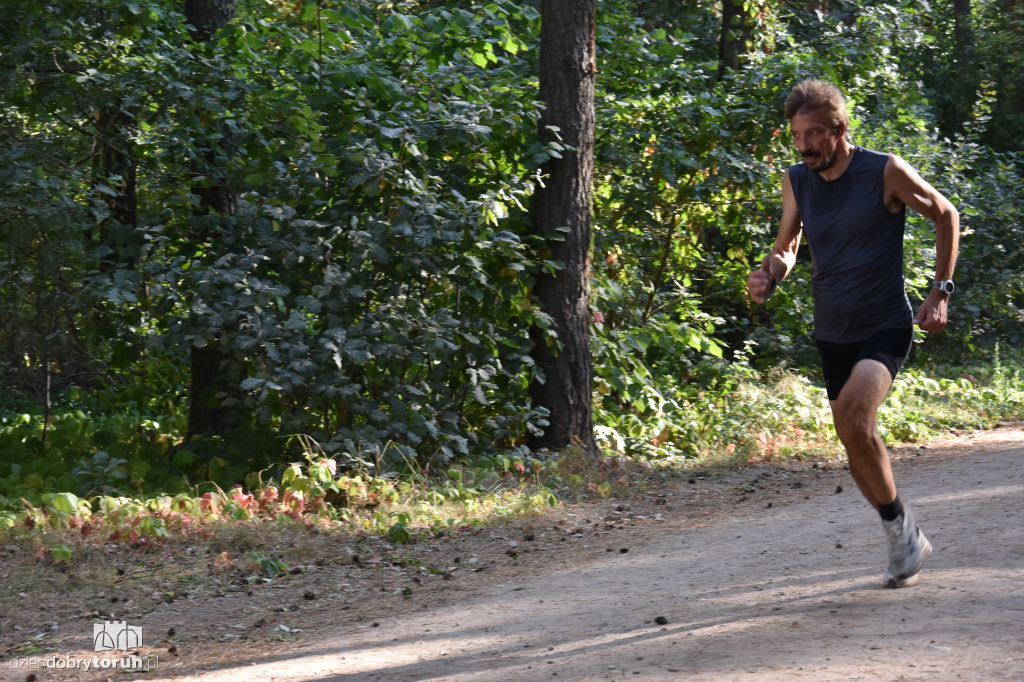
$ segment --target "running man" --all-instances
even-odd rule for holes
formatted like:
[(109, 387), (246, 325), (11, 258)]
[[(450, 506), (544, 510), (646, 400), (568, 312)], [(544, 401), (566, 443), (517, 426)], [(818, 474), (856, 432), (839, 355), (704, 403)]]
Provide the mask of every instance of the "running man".
[[(892, 474), (888, 452), (877, 430), (877, 411), (911, 349), (914, 324), (931, 333), (941, 332), (947, 324), (947, 302), (955, 287), (952, 280), (958, 247), (959, 216), (953, 205), (898, 156), (871, 151), (855, 145), (846, 138), (849, 120), (843, 95), (833, 84), (813, 78), (797, 83), (785, 100), (785, 115), (802, 162), (787, 168), (782, 185), (783, 210), (778, 236), (768, 256), (748, 278), (748, 292), (754, 302), (763, 303), (794, 267), (802, 232), (808, 238), (813, 264), (814, 328), (836, 431), (846, 450), (851, 473), (864, 497), (879, 511), (888, 541), (888, 566), (883, 575), (884, 584), (893, 588), (913, 585), (933, 546), (919, 529), (911, 510), (901, 502)], [(903, 243), (907, 205), (934, 223), (936, 232), (936, 278), (928, 296), (914, 315), (905, 291), (903, 267)]]

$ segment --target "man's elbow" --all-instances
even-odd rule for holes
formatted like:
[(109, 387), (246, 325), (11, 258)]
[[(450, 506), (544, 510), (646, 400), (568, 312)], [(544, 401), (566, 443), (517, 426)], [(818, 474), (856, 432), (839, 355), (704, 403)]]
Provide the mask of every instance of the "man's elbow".
[(948, 199), (944, 199), (937, 206), (937, 214), (935, 220), (937, 225), (944, 226), (949, 226), (957, 234), (959, 230), (960, 218), (959, 213), (953, 204)]

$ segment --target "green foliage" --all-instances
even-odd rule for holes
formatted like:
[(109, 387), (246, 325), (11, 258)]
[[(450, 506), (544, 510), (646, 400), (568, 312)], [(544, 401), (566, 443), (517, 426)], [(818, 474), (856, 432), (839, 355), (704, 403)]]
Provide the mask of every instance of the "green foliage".
[(943, 177), (948, 178), (950, 195), (954, 197), (961, 215), (962, 236), (961, 255), (957, 273), (958, 284), (963, 283), (951, 316), (951, 333), (931, 342), (942, 354), (962, 363), (973, 357), (987, 358), (998, 344), (1013, 348), (1021, 347), (1024, 315), (1024, 281), (1021, 274), (1024, 268), (1024, 249), (1019, 248), (1024, 235), (1024, 197), (1017, 189), (1024, 180), (1024, 155), (996, 154), (979, 145), (965, 143), (949, 152), (942, 167)]
[(1024, 392), (1019, 369), (1005, 375), (997, 354), (996, 362), (988, 367), (979, 367), (975, 372), (991, 374), (990, 383), (982, 383), (974, 376), (966, 373), (954, 379), (932, 378), (912, 369), (897, 377), (892, 394), (880, 410), (879, 419), (885, 425), (879, 429), (889, 443), (922, 441), (955, 430), (972, 430), (990, 428), (1006, 421), (1018, 418), (1024, 405)]
[(271, 580), (289, 571), (290, 567), (278, 557), (268, 556), (261, 552), (257, 551), (253, 551), (248, 553), (246, 557), (249, 564), (256, 572), (256, 575), (252, 576), (251, 580), (253, 581), (261, 579), (266, 580)]
[[(520, 238), (498, 227), (529, 189), (510, 147), (506, 160), (501, 149), (531, 135), (536, 119), (532, 104), (503, 87), (500, 63), (488, 96), (466, 76), (477, 72), (480, 55), (496, 64), (495, 43), (513, 55), (522, 43), (510, 33), (504, 10), (495, 5), (480, 22), (465, 10), (396, 14), (380, 24), (358, 5), (323, 13), (316, 53), (309, 51), (306, 32), (275, 30), (273, 39), (290, 54), (287, 72), (276, 62), (257, 69), (235, 96), (238, 109), (282, 120), (275, 128), (241, 121), (239, 173), (247, 187), (225, 248), (152, 264), (158, 299), (170, 311), (160, 343), (212, 344), (248, 363), (250, 377), (241, 384), (259, 423), (276, 430), (309, 432), (328, 451), (352, 466), (391, 441), (388, 457), (434, 457), (443, 463), (474, 448), (512, 447), (536, 418), (516, 395), (528, 356), (524, 328), (533, 315), (514, 304), (524, 293), (523, 273), (532, 265)], [(253, 29), (224, 38), (221, 50), (252, 61)], [(319, 82), (302, 90), (282, 75), (319, 69)], [(264, 112), (266, 88), (272, 88), (280, 112)], [(324, 31), (331, 24), (346, 26), (343, 32)]]
[(61, 563), (70, 564), (74, 555), (74, 550), (66, 545), (62, 544), (57, 544), (50, 548), (51, 555), (55, 563)]
[(933, 22), (927, 28), (928, 37), (934, 40), (931, 51), (920, 55), (914, 65), (927, 89), (927, 94), (934, 108), (939, 128), (945, 137), (979, 142), (997, 151), (1008, 152), (1024, 152), (1019, 135), (1015, 133), (1024, 121), (1024, 101), (1020, 95), (1024, 80), (1022, 65), (1024, 50), (1024, 18), (1018, 5), (995, 2), (969, 3), (969, 14), (957, 18), (950, 3), (932, 7)]
[(678, 374), (652, 353), (646, 363), (626, 372), (633, 380), (621, 390), (608, 390), (596, 413), (598, 438), (609, 450), (632, 457), (669, 464), (684, 459), (712, 458), (725, 456), (748, 457), (792, 456), (796, 450), (782, 441), (810, 441), (827, 435), (831, 418), (823, 391), (798, 375), (777, 371), (764, 378), (742, 359), (729, 363), (719, 360), (705, 360)]
[[(0, 466), (0, 495), (26, 498), (31, 504), (39, 504), (44, 495), (74, 491), (78, 496), (111, 495), (117, 496), (159, 487), (169, 491), (178, 491), (182, 486), (182, 470), (166, 457), (176, 439), (165, 429), (173, 431), (180, 421), (169, 415), (170, 424), (161, 424), (144, 413), (148, 406), (141, 408), (131, 405), (125, 397), (107, 396), (112, 402), (101, 400), (83, 400), (78, 391), (71, 391), (70, 397), (78, 399), (78, 407), (57, 403), (49, 416), (40, 413), (35, 405), (25, 412), (6, 412), (0, 416), (0, 450), (5, 454)], [(121, 413), (107, 412), (112, 407), (120, 407)]]
[[(525, 332), (537, 313), (523, 304), (534, 259), (509, 219), (530, 189), (530, 174), (547, 151), (522, 152), (535, 133), (536, 107), (514, 87), (510, 63), (528, 47), (512, 23), (528, 38), (536, 28), (536, 12), (506, 3), (425, 9), (409, 2), (384, 13), (369, 5), (325, 5), (293, 15), (289, 6), (248, 8), (210, 44), (192, 44), (180, 16), (156, 2), (109, 11), (104, 0), (90, 0), (77, 8), (82, 17), (68, 35), (45, 13), (26, 7), (18, 17), (27, 29), (13, 53), (24, 79), (11, 87), (10, 120), (16, 141), (3, 193), (12, 230), (0, 256), (9, 256), (3, 294), (18, 329), (18, 343), (7, 355), (11, 377), (38, 384), (40, 373), (68, 376), (72, 351), (84, 356), (91, 370), (110, 362), (98, 380), (127, 384), (143, 355), (159, 351), (163, 373), (184, 374), (189, 346), (211, 346), (243, 363), (248, 378), (241, 384), (252, 430), (310, 433), (329, 451), (353, 466), (388, 442), (387, 456), (451, 459), (476, 449), (514, 449), (543, 416), (529, 411), (525, 395), (528, 344)], [(109, 201), (119, 185), (65, 165), (68, 155), (106, 142), (88, 121), (107, 105), (119, 108), (138, 168), (138, 225), (112, 225), (97, 245), (94, 220), (110, 221)], [(236, 435), (195, 447), (193, 476), (222, 478), (279, 454)], [(237, 189), (238, 205), (233, 215), (197, 214), (198, 194), (225, 183)], [(65, 317), (78, 320), (93, 338), (63, 338)], [(24, 249), (49, 249), (27, 259), (13, 258)], [(54, 316), (37, 317), (44, 305)]]
[(412, 535), (409, 529), (410, 518), (408, 514), (404, 513), (395, 513), (396, 522), (388, 529), (387, 535), (388, 539), (397, 544), (409, 544), (412, 540)]
[(79, 459), (77, 464), (71, 471), (71, 475), (80, 480), (78, 489), (80, 494), (95, 492), (117, 495), (124, 493), (117, 485), (122, 485), (129, 477), (123, 466), (128, 460), (117, 458), (112, 458), (106, 451), (98, 450), (89, 458)]

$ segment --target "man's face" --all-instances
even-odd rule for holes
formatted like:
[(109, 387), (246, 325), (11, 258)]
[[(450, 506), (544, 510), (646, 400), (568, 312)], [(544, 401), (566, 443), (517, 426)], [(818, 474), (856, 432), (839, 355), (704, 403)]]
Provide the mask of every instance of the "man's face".
[(797, 149), (809, 169), (818, 173), (826, 171), (834, 164), (836, 151), (839, 143), (841, 131), (835, 129), (827, 112), (823, 109), (801, 110), (790, 119), (790, 129)]

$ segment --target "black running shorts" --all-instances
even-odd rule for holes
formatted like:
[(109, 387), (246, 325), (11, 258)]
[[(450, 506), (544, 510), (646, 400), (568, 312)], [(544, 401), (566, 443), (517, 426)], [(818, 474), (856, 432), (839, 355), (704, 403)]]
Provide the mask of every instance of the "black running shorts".
[(833, 401), (837, 400), (842, 389), (849, 378), (855, 365), (861, 360), (867, 359), (879, 361), (888, 368), (893, 380), (909, 356), (914, 333), (912, 328), (882, 330), (862, 341), (851, 343), (839, 343), (816, 340), (822, 362), (825, 385), (829, 400)]

